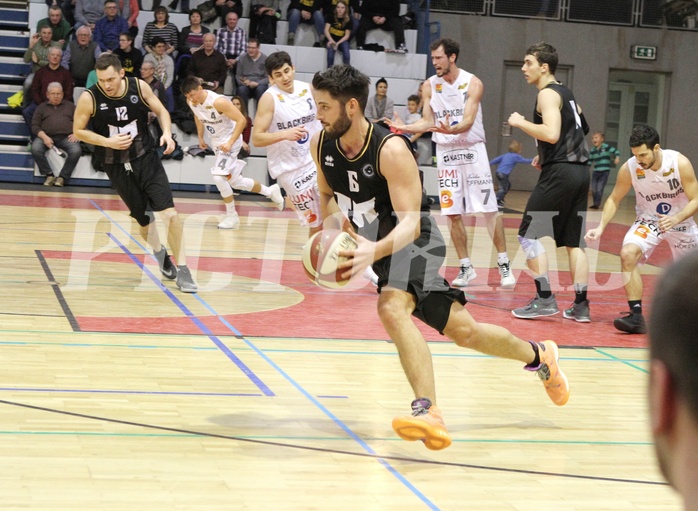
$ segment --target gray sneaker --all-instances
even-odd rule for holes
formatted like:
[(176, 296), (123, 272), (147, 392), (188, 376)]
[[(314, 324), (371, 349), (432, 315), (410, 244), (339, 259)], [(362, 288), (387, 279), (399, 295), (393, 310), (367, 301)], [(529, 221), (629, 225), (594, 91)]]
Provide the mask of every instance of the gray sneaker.
[(162, 246), (161, 250), (157, 252), (154, 252), (154, 257), (155, 256), (158, 262), (160, 270), (162, 275), (171, 280), (177, 278), (177, 268), (172, 262), (167, 252), (166, 248)]
[(525, 307), (519, 308), (512, 310), (512, 313), (515, 317), (523, 319), (532, 319), (538, 317), (551, 316), (560, 312), (554, 295), (546, 299), (541, 298), (537, 293), (536, 297), (529, 302)]
[(187, 266), (179, 266), (177, 272), (177, 276), (176, 283), (182, 292), (187, 293), (195, 293), (198, 291), (198, 287), (194, 281), (190, 272)]
[(567, 319), (573, 319), (578, 322), (590, 322), (589, 302), (590, 301), (586, 300), (581, 303), (573, 303), (571, 307), (567, 309), (563, 312), (563, 317)]

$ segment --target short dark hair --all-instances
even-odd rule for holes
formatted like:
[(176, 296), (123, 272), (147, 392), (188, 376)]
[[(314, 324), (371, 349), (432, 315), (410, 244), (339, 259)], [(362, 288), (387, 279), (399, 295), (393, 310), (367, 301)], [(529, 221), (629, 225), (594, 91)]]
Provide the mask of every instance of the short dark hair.
[(161, 37), (157, 36), (152, 39), (150, 43), (150, 46), (155, 47), (156, 45), (161, 43), (166, 45), (167, 43), (163, 37)]
[(274, 70), (280, 69), (282, 67), (286, 64), (293, 66), (292, 61), (290, 56), (287, 52), (283, 51), (273, 53), (268, 56), (265, 62), (265, 69), (268, 75), (271, 76)]
[(370, 79), (365, 75), (350, 65), (336, 65), (323, 72), (316, 73), (312, 81), (313, 88), (318, 91), (326, 91), (335, 99), (339, 100), (342, 104), (346, 104), (349, 100), (353, 98), (357, 100), (362, 111), (365, 110), (368, 99)]
[(387, 81), (384, 77), (381, 77), (381, 78), (377, 80), (375, 84), (375, 86), (376, 90), (381, 83), (382, 83), (386, 85), (386, 87), (388, 86), (388, 82)]
[(127, 38), (128, 40), (132, 42), (134, 39), (133, 35), (128, 31), (124, 32), (123, 31), (120, 35), (120, 37), (122, 36)]
[(259, 39), (255, 37), (249, 37), (248, 41), (247, 42), (249, 47), (250, 42), (251, 43), (256, 43), (257, 47), (261, 46), (260, 45)]
[(649, 149), (653, 149), (656, 145), (660, 144), (660, 137), (656, 129), (648, 125), (641, 124), (633, 127), (629, 140), (629, 144), (631, 148), (639, 147), (645, 144)]
[(408, 96), (407, 100), (408, 102), (412, 102), (419, 103), (420, 101), (419, 95), (413, 94), (409, 96)]
[(541, 65), (543, 64), (547, 64), (551, 74), (555, 74), (558, 63), (558, 55), (556, 49), (551, 45), (542, 41), (529, 47), (526, 51), (526, 55), (531, 55), (535, 57)]
[(115, 71), (119, 72), (122, 68), (121, 61), (117, 55), (112, 53), (102, 53), (97, 59), (95, 65), (95, 70), (105, 70), (109, 68), (109, 67), (113, 67)]
[(202, 80), (195, 76), (187, 76), (182, 82), (180, 88), (182, 94), (185, 95), (199, 88), (202, 84)]
[(436, 51), (439, 47), (443, 47), (444, 52), (448, 58), (452, 55), (455, 55), (455, 60), (457, 61), (459, 56), (460, 48), (460, 44), (456, 41), (452, 39), (448, 38), (442, 38), (431, 43), (430, 47), (430, 51)]
[(650, 359), (661, 360), (665, 364), (677, 393), (684, 399), (692, 413), (694, 420), (698, 421), (698, 356), (698, 345), (695, 334), (698, 315), (698, 297), (695, 292), (698, 287), (698, 251), (692, 251), (667, 269), (659, 281), (653, 298), (649, 326)]
[(188, 19), (191, 20), (191, 16), (194, 14), (198, 14), (202, 19), (202, 14), (200, 10), (196, 8), (191, 8), (188, 15)]

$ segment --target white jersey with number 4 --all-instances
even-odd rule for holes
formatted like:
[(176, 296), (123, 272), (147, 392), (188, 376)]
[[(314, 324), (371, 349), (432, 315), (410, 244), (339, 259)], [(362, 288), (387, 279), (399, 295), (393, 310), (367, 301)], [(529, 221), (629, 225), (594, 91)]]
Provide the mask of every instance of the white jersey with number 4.
[[(189, 105), (195, 116), (200, 120), (209, 136), (214, 150), (229, 140), (235, 129), (237, 123), (224, 114), (218, 112), (214, 104), (217, 99), (222, 97), (227, 100), (229, 100), (223, 96), (211, 91), (206, 91), (207, 96), (204, 102), (195, 106), (188, 102)], [(237, 154), (242, 146), (242, 136), (240, 135), (231, 148), (231, 153)]]
[(307, 132), (301, 140), (295, 141), (284, 140), (270, 145), (267, 149), (267, 156), (269, 172), (273, 179), (284, 173), (302, 171), (314, 165), (310, 149), (310, 140), (313, 134), (321, 129), (321, 124), (317, 119), (317, 108), (308, 83), (295, 80), (292, 94), (288, 93), (273, 85), (264, 93), (271, 95), (274, 101), (274, 114), (267, 132), (273, 133), (296, 127), (304, 126)]

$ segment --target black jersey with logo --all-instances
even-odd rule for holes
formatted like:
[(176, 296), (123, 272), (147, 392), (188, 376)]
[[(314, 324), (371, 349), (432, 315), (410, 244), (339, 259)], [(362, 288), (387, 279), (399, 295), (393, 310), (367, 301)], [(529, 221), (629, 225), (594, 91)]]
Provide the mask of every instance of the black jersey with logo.
[[(572, 163), (587, 164), (589, 157), (589, 152), (585, 137), (585, 127), (586, 123), (582, 116), (578, 113), (575, 99), (571, 91), (562, 84), (553, 82), (545, 86), (559, 94), (561, 98), (561, 130), (560, 137), (556, 143), (552, 144), (538, 140), (538, 152), (541, 165), (549, 165), (553, 163)], [(537, 112), (537, 102), (534, 111), (534, 124), (543, 124), (542, 114)]]
[[(380, 164), (380, 151), (387, 140), (392, 137), (399, 136), (380, 126), (369, 123), (369, 129), (362, 149), (356, 157), (348, 158), (340, 148), (339, 140), (327, 138), (325, 130), (321, 132), (318, 149), (318, 161), (327, 182), (334, 192), (334, 197), (340, 209), (351, 222), (357, 233), (373, 241), (384, 238), (393, 230), (397, 223), (397, 218), (391, 200), (387, 181), (381, 173)], [(426, 195), (422, 193), (421, 211), (429, 211)]]
[(96, 133), (105, 137), (110, 137), (120, 133), (130, 133), (134, 139), (131, 145), (127, 150), (117, 150), (101, 146), (95, 146), (96, 169), (101, 164), (111, 165), (127, 163), (140, 157), (148, 151), (154, 148), (154, 144), (147, 128), (148, 115), (150, 109), (146, 101), (142, 98), (139, 79), (126, 76), (126, 87), (123, 95), (116, 98), (107, 96), (97, 83), (87, 90), (93, 97), (92, 128)]

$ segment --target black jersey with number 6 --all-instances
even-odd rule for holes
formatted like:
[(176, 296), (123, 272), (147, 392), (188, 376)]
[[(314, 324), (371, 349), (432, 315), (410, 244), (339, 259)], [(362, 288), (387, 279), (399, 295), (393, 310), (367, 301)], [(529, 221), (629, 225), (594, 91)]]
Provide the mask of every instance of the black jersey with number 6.
[(105, 137), (111, 137), (120, 133), (129, 133), (133, 139), (131, 146), (125, 150), (117, 150), (101, 146), (96, 146), (94, 155), (96, 159), (94, 163), (95, 169), (104, 164), (110, 165), (127, 163), (140, 157), (148, 151), (154, 148), (154, 144), (147, 128), (148, 120), (148, 114), (151, 110), (142, 96), (139, 79), (126, 77), (126, 86), (124, 94), (119, 97), (113, 97), (107, 96), (97, 83), (87, 90), (91, 95), (93, 100), (92, 117), (92, 128), (96, 133)]
[[(362, 149), (356, 157), (348, 158), (340, 148), (339, 140), (327, 138), (325, 130), (321, 132), (318, 148), (318, 160), (328, 185), (332, 188), (336, 202), (343, 213), (350, 221), (358, 233), (370, 240), (378, 240), (387, 236), (397, 224), (397, 218), (391, 200), (387, 181), (381, 173), (380, 164), (380, 152), (387, 139), (397, 136), (379, 125), (369, 124), (369, 129)], [(422, 193), (422, 210), (428, 211), (426, 196)]]

